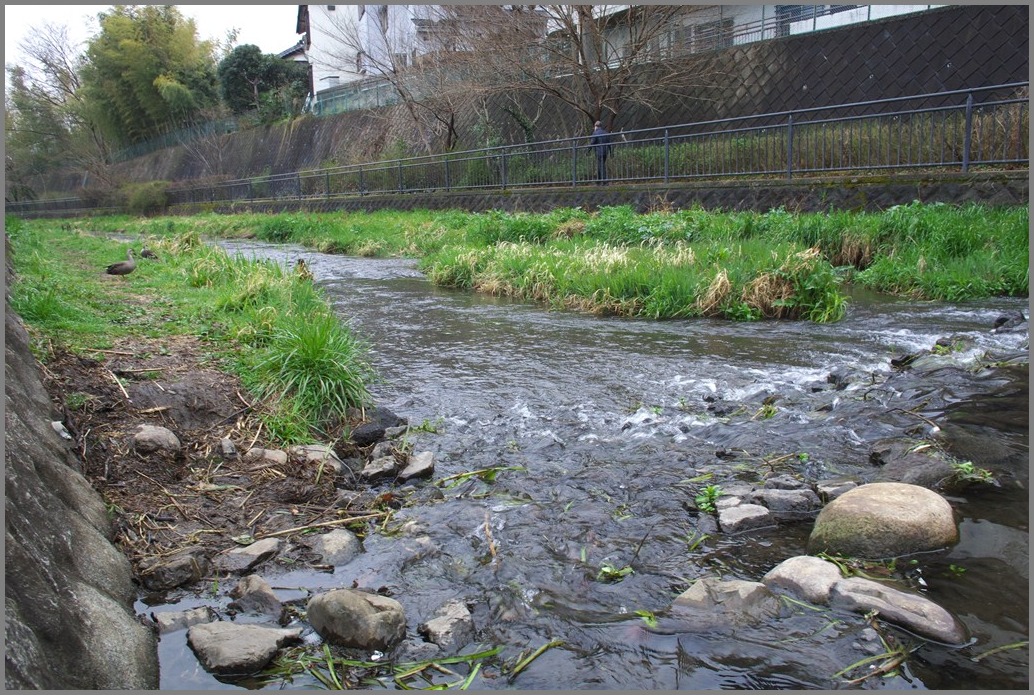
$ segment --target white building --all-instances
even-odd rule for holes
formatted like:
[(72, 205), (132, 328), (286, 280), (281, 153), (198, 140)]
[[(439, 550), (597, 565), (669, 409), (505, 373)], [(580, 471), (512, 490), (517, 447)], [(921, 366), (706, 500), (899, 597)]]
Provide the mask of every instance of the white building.
[[(383, 76), (415, 64), (422, 56), (441, 46), (442, 36), (451, 35), (440, 30), (451, 22), (464, 22), (460, 6), (426, 5), (299, 5), (297, 32), (304, 35), (300, 42), (311, 68), (313, 96), (318, 105), (338, 102), (333, 111), (381, 105), (393, 101), (392, 89)], [(939, 5), (684, 5), (684, 11), (669, 31), (656, 37), (650, 44), (649, 56), (662, 59), (798, 34), (930, 9)], [(633, 5), (596, 5), (599, 16), (607, 24), (607, 49), (615, 60), (623, 55), (628, 39), (623, 40), (621, 16), (637, 7)], [(505, 13), (507, 6), (471, 6), (485, 8), (499, 7)], [(542, 37), (551, 29), (543, 22)], [(453, 45), (450, 50), (463, 50)]]

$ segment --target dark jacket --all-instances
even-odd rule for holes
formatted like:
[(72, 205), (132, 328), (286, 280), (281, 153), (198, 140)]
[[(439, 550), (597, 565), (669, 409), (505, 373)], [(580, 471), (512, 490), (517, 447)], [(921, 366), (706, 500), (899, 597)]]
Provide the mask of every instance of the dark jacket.
[(594, 130), (590, 138), (590, 146), (595, 148), (595, 152), (598, 157), (605, 157), (610, 153), (611, 147), (611, 134), (600, 126), (597, 126)]

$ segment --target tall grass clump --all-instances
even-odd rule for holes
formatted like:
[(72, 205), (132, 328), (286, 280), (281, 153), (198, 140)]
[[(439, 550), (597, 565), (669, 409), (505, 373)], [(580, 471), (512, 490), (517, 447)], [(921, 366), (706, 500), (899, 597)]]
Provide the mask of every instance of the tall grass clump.
[(278, 412), (280, 417), (291, 412), (325, 432), (339, 421), (347, 419), (350, 408), (362, 407), (369, 404), (370, 396), (367, 385), (373, 377), (373, 372), (366, 361), (364, 347), (334, 315), (327, 313), (308, 314), (291, 317), (274, 328), (267, 344), (254, 358), (244, 378), (262, 399), (273, 399), (288, 406)]
[(990, 296), (1027, 296), (1029, 285), (1029, 212), (1027, 207), (997, 208), (977, 205), (957, 206), (915, 203), (890, 208), (878, 217), (883, 239), (878, 253), (869, 267), (855, 277), (855, 281), (876, 290), (924, 299), (959, 301)]

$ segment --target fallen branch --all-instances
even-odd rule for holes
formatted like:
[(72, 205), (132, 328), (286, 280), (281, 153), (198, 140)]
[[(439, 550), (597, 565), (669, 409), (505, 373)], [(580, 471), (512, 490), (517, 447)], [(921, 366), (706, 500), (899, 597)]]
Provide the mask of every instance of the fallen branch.
[(124, 395), (127, 401), (130, 401), (130, 398), (126, 390), (116, 375), (110, 370), (106, 370), (107, 372), (118, 386)]
[(320, 528), (349, 523), (368, 520), (385, 516), (389, 512), (379, 512), (375, 513), (354, 517), (340, 519), (297, 527), (289, 528), (274, 532), (256, 535), (256, 540), (273, 537)]

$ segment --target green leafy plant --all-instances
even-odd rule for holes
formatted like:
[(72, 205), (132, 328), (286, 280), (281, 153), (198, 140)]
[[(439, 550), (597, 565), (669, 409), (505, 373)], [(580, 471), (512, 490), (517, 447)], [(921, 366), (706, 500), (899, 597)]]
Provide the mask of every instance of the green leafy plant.
[(997, 486), (998, 482), (992, 472), (986, 469), (975, 466), (971, 461), (964, 461), (951, 463), (952, 472), (951, 481), (956, 484), (961, 484), (963, 485), (972, 483), (993, 485)]
[(721, 487), (717, 485), (709, 485), (704, 487), (700, 493), (696, 495), (695, 500), (698, 509), (705, 512), (712, 513), (716, 512), (716, 502), (722, 493)]
[(606, 582), (619, 582), (629, 575), (633, 574), (635, 570), (630, 566), (626, 565), (619, 568), (610, 563), (605, 562), (601, 566), (596, 578), (597, 581)]
[(658, 624), (657, 616), (653, 612), (646, 610), (636, 610), (635, 614), (640, 617), (647, 626), (651, 628), (656, 628)]

